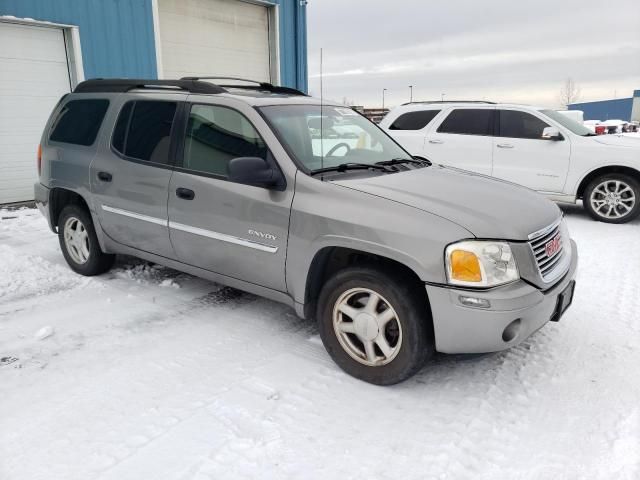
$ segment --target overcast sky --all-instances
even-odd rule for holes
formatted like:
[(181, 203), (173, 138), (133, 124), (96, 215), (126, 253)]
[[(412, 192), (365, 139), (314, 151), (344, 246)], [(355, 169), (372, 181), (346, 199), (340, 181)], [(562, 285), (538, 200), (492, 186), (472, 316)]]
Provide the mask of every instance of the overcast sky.
[(581, 90), (580, 99), (584, 101), (632, 96), (633, 89), (640, 89), (640, 0), (444, 0), (308, 0), (309, 89), (313, 95), (319, 96), (319, 51), (324, 50), (324, 97), (340, 101), (346, 98), (358, 105), (381, 106), (383, 88), (387, 88), (386, 105), (396, 105), (409, 100), (409, 85), (414, 85), (414, 100), (441, 99), (473, 99), (516, 102), (559, 107), (559, 90), (567, 77), (572, 77)]

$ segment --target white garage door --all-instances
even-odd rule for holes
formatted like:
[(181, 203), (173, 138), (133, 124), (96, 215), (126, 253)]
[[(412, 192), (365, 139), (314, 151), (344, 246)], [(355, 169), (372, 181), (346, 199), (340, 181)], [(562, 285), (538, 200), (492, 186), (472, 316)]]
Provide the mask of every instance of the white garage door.
[(209, 75), (241, 77), (261, 81), (270, 81), (269, 17), (267, 7), (236, 0), (159, 0), (158, 5), (162, 68), (164, 78), (178, 78), (186, 76)]
[(0, 22), (0, 203), (25, 201), (33, 199), (33, 183), (37, 181), (36, 160), (36, 153), (43, 129), (52, 110), (61, 96), (70, 91), (70, 83), (66, 52), (62, 29)]

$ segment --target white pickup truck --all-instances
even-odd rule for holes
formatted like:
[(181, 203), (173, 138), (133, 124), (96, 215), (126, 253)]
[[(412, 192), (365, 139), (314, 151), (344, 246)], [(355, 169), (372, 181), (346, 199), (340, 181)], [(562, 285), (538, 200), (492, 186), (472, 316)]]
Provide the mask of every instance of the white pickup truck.
[(640, 214), (640, 139), (614, 135), (597, 136), (587, 128), (564, 115), (553, 110), (531, 106), (468, 101), (464, 102), (416, 102), (403, 105), (392, 110), (379, 125), (412, 154), (425, 157), (434, 162), (476, 172), (503, 179), (526, 186), (558, 202), (573, 203), (582, 198), (585, 208), (594, 219), (610, 223), (626, 223)]

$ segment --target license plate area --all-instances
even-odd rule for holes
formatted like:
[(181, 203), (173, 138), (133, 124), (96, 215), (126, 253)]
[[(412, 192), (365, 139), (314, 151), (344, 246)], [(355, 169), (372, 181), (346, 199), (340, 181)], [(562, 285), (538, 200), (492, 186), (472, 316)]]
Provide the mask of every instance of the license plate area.
[(558, 322), (563, 315), (572, 303), (575, 287), (575, 282), (573, 279), (558, 296), (555, 309), (550, 321)]

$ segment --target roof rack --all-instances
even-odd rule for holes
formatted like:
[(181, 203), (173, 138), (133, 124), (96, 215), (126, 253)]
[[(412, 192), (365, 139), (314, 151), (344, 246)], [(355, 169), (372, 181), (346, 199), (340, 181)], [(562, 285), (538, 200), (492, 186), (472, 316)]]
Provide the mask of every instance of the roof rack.
[(109, 79), (97, 78), (84, 81), (78, 84), (74, 89), (74, 93), (91, 93), (114, 92), (126, 92), (137, 89), (154, 88), (168, 88), (183, 90), (192, 93), (217, 94), (227, 92), (223, 87), (207, 82), (202, 82), (184, 79), (178, 80), (127, 79), (119, 78)]
[(279, 93), (295, 95), (308, 96), (308, 95), (301, 91), (290, 87), (276, 86), (268, 82), (262, 82), (238, 77), (200, 76), (197, 77), (193, 76), (188, 77), (182, 77), (181, 80), (189, 81), (212, 80), (228, 80), (246, 82), (254, 84), (257, 86), (249, 85), (221, 84), (217, 85), (222, 88), (246, 89), (249, 90), (266, 90), (275, 93)]
[(457, 103), (468, 103), (491, 104), (495, 106), (496, 102), (480, 100), (442, 100), (438, 101), (420, 101), (408, 102), (401, 105), (422, 104), (436, 104)]

